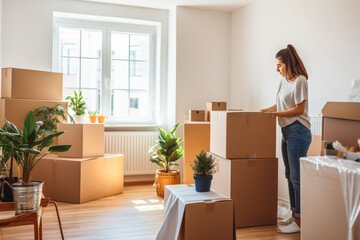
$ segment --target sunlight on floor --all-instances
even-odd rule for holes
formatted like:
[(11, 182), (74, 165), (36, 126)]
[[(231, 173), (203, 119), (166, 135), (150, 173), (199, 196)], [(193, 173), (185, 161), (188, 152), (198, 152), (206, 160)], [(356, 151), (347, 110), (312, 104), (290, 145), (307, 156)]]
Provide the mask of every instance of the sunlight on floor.
[(162, 210), (164, 209), (163, 202), (164, 202), (163, 200), (161, 201), (157, 199), (150, 199), (146, 200), (133, 200), (132, 202), (136, 205), (135, 208), (139, 211), (151, 211)]

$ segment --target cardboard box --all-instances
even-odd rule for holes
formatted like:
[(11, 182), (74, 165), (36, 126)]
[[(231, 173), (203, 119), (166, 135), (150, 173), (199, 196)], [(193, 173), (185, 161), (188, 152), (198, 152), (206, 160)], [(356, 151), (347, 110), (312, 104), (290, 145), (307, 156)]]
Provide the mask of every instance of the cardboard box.
[(322, 110), (323, 119), (322, 126), (322, 140), (328, 142), (332, 142), (338, 140), (342, 145), (358, 147), (357, 141), (360, 137), (360, 102), (327, 102)]
[(211, 152), (227, 159), (252, 158), (276, 158), (276, 119), (275, 114), (270, 113), (252, 112), (215, 111), (211, 113), (210, 150)]
[(227, 103), (225, 102), (206, 102), (206, 121), (210, 121), (211, 119), (211, 111), (226, 111), (227, 109)]
[(68, 152), (58, 153), (59, 156), (66, 157), (80, 158), (93, 157), (99, 157), (104, 156), (104, 124), (83, 123), (79, 124), (65, 123), (60, 123), (58, 126), (58, 131), (64, 131), (66, 132), (58, 137), (58, 145), (73, 145)]
[[(218, 199), (220, 200), (206, 201), (199, 201), (196, 203), (190, 203), (186, 204), (185, 210), (179, 236), (179, 240), (200, 240), (198, 239), (216, 240), (220, 239), (229, 240), (236, 239), (234, 225), (234, 220), (233, 201), (230, 199)], [(165, 186), (165, 196), (164, 201), (166, 202), (169, 196), (172, 191), (193, 186), (193, 185), (178, 184), (180, 185), (171, 185)]]
[[(21, 129), (23, 128), (24, 121), (29, 112), (41, 107), (53, 107), (59, 104), (61, 104), (66, 110), (68, 106), (68, 102), (64, 101), (50, 101), (38, 100), (16, 99), (0, 99), (0, 127), (5, 123), (5, 119), (11, 122)], [(60, 118), (59, 119), (60, 121), (64, 121)]]
[(13, 68), (2, 68), (1, 95), (2, 98), (23, 99), (43, 100), (47, 100), (62, 101), (63, 83), (63, 74), (61, 73), (41, 71)]
[(235, 219), (235, 227), (237, 228), (277, 224), (278, 177), (278, 159), (245, 159), (233, 160), (225, 159), (213, 154), (207, 153), (216, 158), (216, 172), (213, 176), (212, 185), (212, 189), (232, 199), (234, 203)]
[(189, 110), (189, 120), (192, 121), (205, 121), (205, 111), (203, 110)]
[(184, 125), (184, 176), (183, 174), (185, 184), (189, 184), (194, 183), (193, 176), (193, 172), (189, 164), (195, 160), (197, 155), (203, 150), (207, 153), (210, 149), (210, 122), (185, 122)]
[[(349, 227), (346, 212), (344, 197), (344, 192), (338, 168), (333, 167), (342, 164), (339, 160), (330, 160), (332, 166), (329, 166), (322, 161), (316, 162), (302, 161), (303, 157), (300, 161), (301, 168), (300, 172), (301, 176), (301, 240), (308, 240), (314, 239), (319, 240), (331, 240), (348, 239), (348, 231)], [(360, 239), (360, 215), (354, 216), (353, 235), (351, 239)], [(340, 167), (345, 170), (344, 166)], [(327, 158), (323, 157), (319, 160)], [(313, 158), (305, 158), (308, 159), (315, 159)]]
[(54, 155), (50, 155), (40, 160), (32, 173), (32, 180), (42, 180), (45, 182), (43, 192), (46, 197), (49, 197), (53, 200), (62, 202), (81, 203), (106, 197), (121, 193), (123, 192), (124, 174), (124, 155), (105, 155), (104, 157), (96, 158), (64, 158)]

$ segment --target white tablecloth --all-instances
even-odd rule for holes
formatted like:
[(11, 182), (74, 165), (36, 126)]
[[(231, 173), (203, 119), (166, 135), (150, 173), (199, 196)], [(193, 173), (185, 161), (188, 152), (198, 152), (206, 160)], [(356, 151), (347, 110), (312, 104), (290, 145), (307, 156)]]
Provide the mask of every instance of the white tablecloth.
[(159, 240), (177, 240), (178, 238), (185, 209), (185, 206), (188, 204), (213, 200), (213, 201), (227, 199), (225, 196), (218, 193), (212, 190), (209, 192), (196, 192), (194, 187), (189, 187), (185, 184), (183, 188), (172, 191), (166, 203), (164, 210), (164, 218), (156, 239)]

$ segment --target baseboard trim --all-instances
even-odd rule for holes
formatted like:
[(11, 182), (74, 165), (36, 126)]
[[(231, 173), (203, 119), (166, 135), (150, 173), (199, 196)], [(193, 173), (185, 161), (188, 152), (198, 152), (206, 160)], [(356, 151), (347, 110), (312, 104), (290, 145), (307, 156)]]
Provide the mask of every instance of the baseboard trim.
[(124, 186), (128, 186), (141, 185), (150, 185), (154, 184), (154, 183), (153, 179), (152, 181), (138, 181), (128, 182), (124, 182)]

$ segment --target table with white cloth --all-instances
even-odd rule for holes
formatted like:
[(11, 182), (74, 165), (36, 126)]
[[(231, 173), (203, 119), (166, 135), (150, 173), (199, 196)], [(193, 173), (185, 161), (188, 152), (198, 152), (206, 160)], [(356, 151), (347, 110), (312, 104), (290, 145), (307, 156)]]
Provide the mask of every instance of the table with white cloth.
[(325, 157), (306, 157), (300, 159), (301, 167), (301, 240), (310, 240), (314, 239), (319, 240), (360, 240), (360, 163), (342, 159), (333, 159)]
[(234, 219), (233, 206), (232, 200), (212, 190), (208, 192), (196, 192), (193, 186), (183, 184), (179, 185), (167, 185), (165, 191), (170, 191), (166, 200), (164, 211), (164, 218), (156, 239), (159, 240), (174, 240), (183, 239), (187, 240), (194, 239), (204, 239), (211, 240), (220, 239), (224, 240), (229, 239), (235, 239)]

